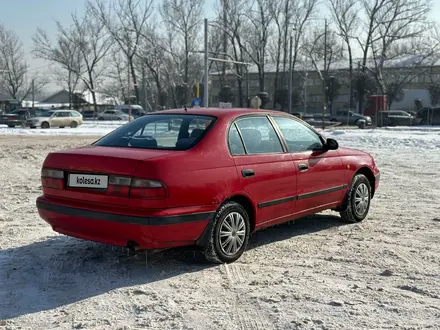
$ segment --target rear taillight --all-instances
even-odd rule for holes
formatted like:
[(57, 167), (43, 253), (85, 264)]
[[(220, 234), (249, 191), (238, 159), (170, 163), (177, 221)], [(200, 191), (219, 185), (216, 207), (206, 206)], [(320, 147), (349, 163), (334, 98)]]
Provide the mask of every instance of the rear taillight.
[(45, 187), (57, 189), (63, 189), (64, 187), (64, 171), (55, 169), (42, 168), (41, 177), (42, 186)]
[(131, 185), (130, 196), (132, 198), (159, 198), (166, 197), (166, 190), (164, 186), (161, 182), (152, 180), (138, 179), (134, 178)]
[(158, 181), (135, 178), (115, 176), (111, 176), (109, 179), (108, 194), (114, 196), (128, 196), (131, 198), (159, 198), (166, 197), (166, 190), (163, 184)]
[(129, 177), (114, 176), (110, 176), (109, 178), (109, 182), (107, 192), (108, 194), (113, 196), (128, 197), (129, 195), (130, 188), (132, 179)]

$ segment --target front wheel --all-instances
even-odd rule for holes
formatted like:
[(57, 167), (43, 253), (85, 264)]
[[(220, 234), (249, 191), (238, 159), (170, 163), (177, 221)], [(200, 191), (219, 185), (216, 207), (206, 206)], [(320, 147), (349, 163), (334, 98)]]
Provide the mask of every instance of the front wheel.
[(245, 209), (239, 204), (235, 202), (227, 202), (221, 206), (214, 217), (212, 229), (209, 240), (203, 251), (205, 256), (208, 261), (216, 263), (228, 263), (236, 261), (241, 256), (245, 250), (249, 239), (250, 227), (249, 217)]
[(371, 188), (369, 180), (362, 174), (356, 174), (353, 179), (351, 186), (348, 192), (346, 197), (344, 210), (340, 212), (341, 217), (343, 221), (353, 223), (359, 222), (365, 219), (369, 211), (370, 204), (371, 200)]
[(78, 125), (78, 123), (74, 121), (72, 121), (70, 125), (71, 128), (76, 128)]

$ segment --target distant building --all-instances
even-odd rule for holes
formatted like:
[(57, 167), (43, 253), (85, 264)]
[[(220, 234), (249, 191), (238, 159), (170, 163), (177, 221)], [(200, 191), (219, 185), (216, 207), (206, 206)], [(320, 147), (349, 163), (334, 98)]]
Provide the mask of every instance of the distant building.
[[(64, 89), (57, 92), (42, 100), (38, 103), (38, 107), (42, 107), (49, 108), (53, 107), (56, 108), (69, 108), (69, 90)], [(93, 97), (91, 92), (87, 91), (83, 92), (76, 91), (72, 93), (71, 103), (73, 108), (79, 110), (93, 110)], [(98, 111), (105, 109), (114, 105), (118, 104), (114, 98), (109, 98), (102, 94), (96, 91), (95, 95), (98, 109)]]
[[(440, 61), (414, 66), (419, 58), (415, 56), (407, 56), (399, 59), (387, 61), (383, 71), (391, 73), (390, 78), (400, 74), (408, 76), (408, 83), (403, 86), (404, 94), (403, 99), (392, 103), (391, 109), (416, 110), (415, 100), (419, 99), (423, 106), (430, 107), (431, 103), (427, 86), (430, 78), (440, 83)], [(323, 92), (323, 85), (318, 72), (310, 62), (297, 62), (293, 74), (293, 88), (300, 92), (300, 100), (293, 107), (293, 112), (303, 112), (305, 107), (308, 113), (318, 113), (322, 111), (324, 101)], [(223, 79), (222, 72), (210, 72), (210, 106), (219, 106), (219, 95), (222, 85), (228, 85), (235, 91), (236, 97), (232, 106), (239, 106), (238, 91), (239, 89), (237, 75), (233, 70), (229, 70)], [(337, 109), (349, 107), (349, 89), (348, 60), (344, 59), (343, 61), (332, 63), (329, 74), (337, 76), (341, 79), (342, 85), (337, 96), (334, 100), (332, 106), (333, 111)], [(270, 99), (268, 108), (272, 108), (275, 91), (274, 83), (276, 72), (275, 64), (267, 63), (265, 67), (264, 91), (269, 93)], [(260, 85), (257, 67), (253, 65), (248, 67), (248, 74), (249, 98), (255, 97), (259, 92)], [(246, 97), (247, 85), (246, 77), (242, 78), (243, 99)], [(279, 69), (279, 78), (284, 76), (282, 62)], [(354, 71), (358, 70), (358, 60), (354, 59)], [(287, 88), (287, 84), (281, 84), (279, 79), (278, 88)], [(318, 68), (322, 71), (323, 63), (317, 63)], [(366, 65), (372, 68), (374, 64), (371, 62)], [(246, 107), (246, 101), (242, 102)]]

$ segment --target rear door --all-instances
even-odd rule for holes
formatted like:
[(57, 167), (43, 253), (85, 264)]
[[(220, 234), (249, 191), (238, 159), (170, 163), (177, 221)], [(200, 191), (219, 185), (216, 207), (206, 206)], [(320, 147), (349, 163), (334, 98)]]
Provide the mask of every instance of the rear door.
[(297, 201), (295, 207), (295, 214), (304, 213), (312, 213), (316, 209), (330, 206), (341, 201), (347, 188), (345, 176), (345, 167), (336, 150), (330, 150), (326, 152), (315, 152), (313, 149), (322, 145), (322, 141), (317, 133), (310, 128), (296, 120), (285, 116), (272, 116), (274, 121), (279, 128), (286, 142), (289, 151), (291, 155), (294, 168), (298, 171), (297, 182)]
[(256, 227), (286, 220), (293, 211), (295, 202), (297, 171), (293, 165), (291, 157), (284, 147), (269, 118), (264, 115), (254, 115), (238, 118), (231, 126), (228, 133), (228, 139), (230, 151), (235, 163), (241, 183), (241, 187), (253, 200), (257, 209)]

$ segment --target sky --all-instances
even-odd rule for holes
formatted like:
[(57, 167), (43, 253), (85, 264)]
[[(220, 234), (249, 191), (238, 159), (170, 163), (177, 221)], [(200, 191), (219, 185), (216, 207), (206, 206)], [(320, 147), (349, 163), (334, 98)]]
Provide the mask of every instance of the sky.
[[(85, 0), (0, 0), (1, 15), (0, 21), (6, 28), (14, 30), (22, 41), (30, 69), (36, 72), (41, 72), (47, 70), (47, 62), (33, 58), (31, 51), (33, 46), (33, 42), (32, 38), (38, 27), (47, 31), (48, 35), (55, 39), (56, 33), (56, 28), (55, 19), (67, 25), (71, 24), (71, 13), (76, 12), (80, 16), (84, 13), (85, 7)], [(440, 18), (438, 14), (440, 11), (440, 0), (433, 0), (433, 6), (430, 18), (440, 23)], [(214, 15), (213, 4), (219, 0), (206, 0), (206, 18), (212, 18)], [(327, 12), (324, 8), (320, 8), (321, 13)], [(56, 89), (56, 85), (51, 87)], [(154, 0), (158, 2), (161, 0)]]

